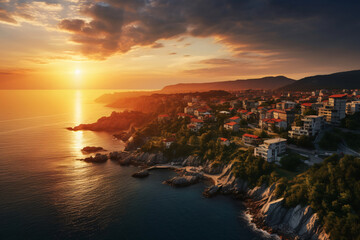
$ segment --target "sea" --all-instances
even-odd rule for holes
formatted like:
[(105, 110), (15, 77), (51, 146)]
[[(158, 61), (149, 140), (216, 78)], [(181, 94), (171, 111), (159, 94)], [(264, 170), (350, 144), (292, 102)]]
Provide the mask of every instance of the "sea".
[(139, 170), (135, 167), (124, 167), (112, 161), (102, 164), (92, 164), (78, 160), (87, 156), (82, 153), (81, 149), (86, 146), (99, 146), (109, 151), (123, 150), (124, 143), (113, 138), (112, 133), (84, 131), (73, 132), (65, 129), (81, 123), (93, 123), (99, 118), (121, 110), (109, 108), (94, 101), (104, 93), (112, 93), (116, 90), (0, 90), (0, 239), (82, 239), (163, 240), (209, 239), (220, 240), (241, 239), (248, 240), (272, 239), (273, 237), (249, 224), (243, 204), (227, 196), (218, 196), (209, 199), (202, 196), (205, 185), (199, 184), (184, 188), (174, 188), (161, 183), (175, 175), (171, 170), (154, 170), (147, 179), (135, 179), (130, 176)]

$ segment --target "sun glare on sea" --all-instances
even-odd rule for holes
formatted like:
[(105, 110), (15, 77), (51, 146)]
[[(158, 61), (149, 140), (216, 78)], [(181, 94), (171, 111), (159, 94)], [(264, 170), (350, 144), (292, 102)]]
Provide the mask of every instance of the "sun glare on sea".
[(81, 69), (75, 69), (74, 73), (76, 73), (74, 74), (78, 76), (81, 75), (82, 72)]

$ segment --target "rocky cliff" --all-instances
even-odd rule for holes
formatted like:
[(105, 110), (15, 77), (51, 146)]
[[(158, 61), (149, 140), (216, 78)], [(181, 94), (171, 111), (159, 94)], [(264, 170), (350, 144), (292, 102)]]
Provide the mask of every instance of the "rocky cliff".
[(204, 191), (204, 195), (210, 197), (218, 193), (225, 194), (230, 194), (241, 195), (247, 199), (247, 205), (249, 209), (249, 213), (253, 216), (253, 221), (258, 227), (280, 235), (290, 239), (313, 240), (329, 240), (330, 238), (319, 223), (319, 219), (316, 213), (308, 206), (301, 206), (299, 205), (293, 208), (286, 208), (284, 205), (284, 198), (277, 199), (275, 194), (276, 182), (269, 187), (264, 186), (252, 188), (249, 188), (247, 182), (235, 177), (232, 172), (232, 164), (229, 165), (225, 166), (221, 174), (218, 179), (217, 184), (208, 188)]
[[(285, 237), (289, 239), (310, 240), (331, 240), (319, 223), (319, 219), (316, 213), (308, 206), (297, 206), (293, 208), (286, 208), (284, 205), (284, 199), (276, 197), (275, 193), (276, 183), (268, 187), (264, 186), (249, 188), (247, 182), (235, 177), (232, 170), (234, 168), (232, 163), (225, 166), (212, 164), (208, 161), (202, 161), (202, 159), (196, 156), (190, 156), (171, 160), (171, 165), (177, 165), (183, 167), (178, 176), (165, 182), (174, 186), (185, 186), (196, 183), (201, 179), (213, 176), (214, 185), (204, 190), (204, 196), (210, 197), (219, 194), (232, 194), (247, 199), (246, 203), (250, 213), (253, 217), (253, 221), (258, 227)], [(155, 165), (169, 163), (169, 160), (161, 153), (127, 152), (113, 152), (109, 154), (109, 159), (118, 161), (122, 165), (140, 165), (153, 166)]]

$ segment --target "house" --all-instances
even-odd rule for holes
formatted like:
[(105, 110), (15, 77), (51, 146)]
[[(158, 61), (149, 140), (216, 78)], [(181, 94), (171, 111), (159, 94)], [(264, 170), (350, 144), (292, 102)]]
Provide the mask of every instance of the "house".
[(198, 117), (203, 115), (210, 114), (207, 110), (208, 109), (203, 108), (199, 108), (199, 109), (194, 110), (194, 115)]
[(282, 129), (286, 129), (287, 127), (287, 122), (285, 120), (272, 118), (270, 119), (266, 118), (261, 120), (259, 124), (262, 129), (265, 129), (274, 130), (271, 128), (275, 127), (281, 130)]
[(197, 118), (205, 121), (216, 121), (216, 117), (214, 115), (210, 114), (204, 114), (206, 115), (202, 115)]
[(203, 126), (204, 122), (204, 121), (200, 119), (192, 118), (191, 121), (191, 123), (195, 125), (200, 128)]
[(166, 149), (169, 149), (174, 142), (176, 141), (175, 138), (166, 138), (168, 139), (163, 139), (163, 143), (164, 143)]
[(312, 137), (319, 133), (323, 128), (324, 126), (324, 116), (310, 115), (302, 119), (303, 125), (304, 126), (292, 126), (290, 131), (288, 131), (289, 135), (289, 137), (294, 138), (298, 138), (302, 136), (308, 136)]
[(248, 111), (243, 109), (239, 109), (237, 112), (242, 118), (246, 118), (245, 117)]
[(229, 123), (225, 123), (224, 126), (225, 129), (228, 130), (235, 132), (237, 132), (239, 129), (239, 125), (235, 122), (227, 122)]
[(230, 141), (226, 138), (219, 138), (220, 144), (222, 145), (229, 146), (230, 145)]
[(184, 109), (184, 113), (188, 114), (192, 114), (190, 115), (194, 114), (195, 108), (191, 106), (186, 106)]
[(264, 158), (266, 161), (271, 162), (279, 161), (281, 157), (278, 157), (286, 152), (286, 144), (287, 140), (282, 138), (276, 138), (274, 139), (265, 140), (263, 144), (260, 145), (254, 149), (254, 155), (257, 156)]
[(261, 138), (258, 136), (246, 133), (242, 137), (242, 142), (246, 145), (254, 146), (258, 146), (261, 142)]
[(240, 123), (241, 118), (236, 116), (229, 118), (229, 121), (232, 122)]
[(158, 115), (158, 121), (168, 121), (170, 118), (171, 117), (167, 114), (161, 114), (163, 115)]
[(188, 114), (184, 113), (179, 113), (177, 115), (179, 120), (179, 118), (183, 118), (183, 119), (187, 117), (191, 118), (192, 116)]
[(255, 114), (252, 112), (247, 112), (244, 116), (244, 118), (248, 120), (251, 119), (255, 118)]
[(199, 132), (197, 131), (201, 128), (198, 128), (195, 124), (191, 124), (191, 123), (187, 125), (187, 129), (190, 129), (188, 130), (195, 132)]

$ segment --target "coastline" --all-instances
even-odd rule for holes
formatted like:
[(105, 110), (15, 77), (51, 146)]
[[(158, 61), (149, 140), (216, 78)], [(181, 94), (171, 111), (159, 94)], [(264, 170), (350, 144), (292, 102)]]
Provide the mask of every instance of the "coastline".
[[(235, 201), (240, 201), (243, 206), (245, 207), (245, 211), (239, 216), (244, 220), (251, 229), (265, 236), (264, 237), (278, 240), (282, 239), (287, 240), (292, 240), (291, 238), (287, 238), (279, 233), (274, 232), (271, 228), (265, 225), (259, 225), (256, 216), (256, 208), (252, 206), (254, 203), (249, 197), (244, 195), (240, 193), (234, 194), (235, 193), (229, 194), (223, 194), (220, 192), (216, 193), (230, 197)], [(188, 169), (188, 167), (175, 166), (163, 165), (158, 165), (154, 166), (149, 166), (151, 167), (142, 166), (141, 171), (164, 170), (168, 170), (173, 171), (179, 174), (183, 171)], [(204, 193), (206, 189), (210, 188), (215, 185), (217, 181), (213, 178), (219, 177), (221, 176), (217, 176), (211, 177), (204, 175), (201, 181), (203, 183), (208, 187), (204, 189), (203, 195), (208, 198), (214, 197), (216, 194), (209, 196)], [(136, 166), (139, 167), (139, 165)], [(166, 184), (168, 183), (163, 183)]]
[(277, 199), (274, 192), (276, 186), (276, 182), (270, 186), (261, 186), (250, 188), (247, 182), (235, 177), (232, 171), (232, 165), (231, 163), (220, 168), (214, 169), (206, 163), (202, 163), (200, 158), (196, 156), (189, 156), (170, 160), (165, 157), (163, 153), (148, 153), (135, 151), (129, 152), (114, 152), (109, 154), (109, 160), (118, 161), (120, 165), (131, 165), (140, 167), (140, 171), (159, 169), (168, 169), (177, 172), (177, 176), (164, 182), (175, 187), (185, 187), (200, 182), (205, 182), (208, 187), (204, 189), (203, 195), (206, 197), (212, 197), (218, 194), (231, 196), (236, 200), (242, 201), (246, 208), (245, 214), (248, 214), (249, 224), (253, 224), (256, 229), (266, 232), (270, 236), (275, 236), (279, 239), (284, 239), (288, 240), (299, 239), (326, 240), (330, 239), (323, 229), (319, 222), (317, 215), (309, 206), (301, 206), (299, 205), (294, 208), (285, 208), (283, 205), (284, 199)]

